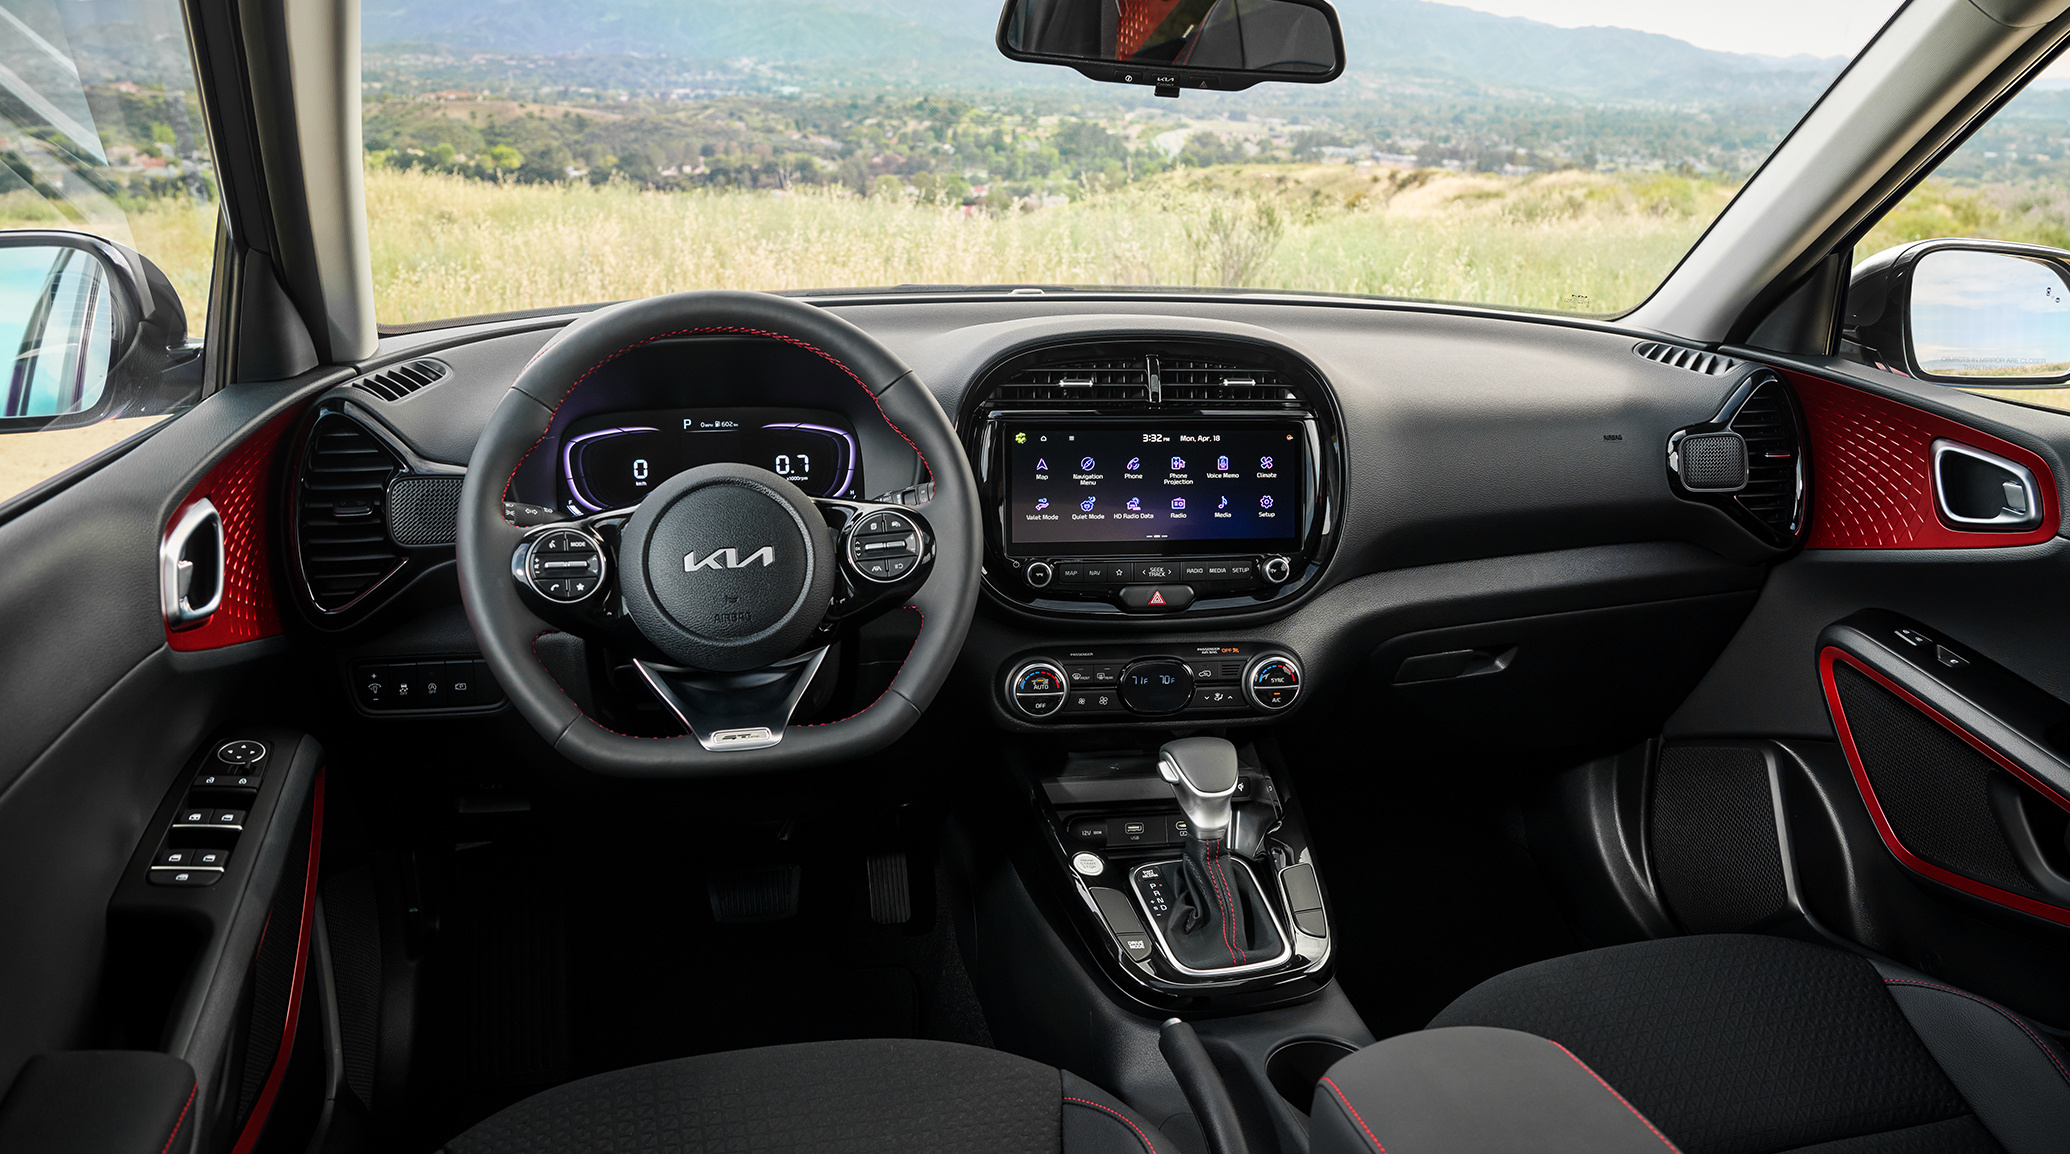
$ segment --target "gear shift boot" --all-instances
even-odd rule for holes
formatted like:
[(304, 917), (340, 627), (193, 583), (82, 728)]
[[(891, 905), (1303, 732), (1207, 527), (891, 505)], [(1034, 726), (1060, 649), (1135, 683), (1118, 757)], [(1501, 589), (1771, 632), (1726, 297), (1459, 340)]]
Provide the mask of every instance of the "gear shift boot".
[(1170, 959), (1186, 972), (1210, 976), (1219, 971), (1260, 968), (1281, 962), (1291, 951), (1248, 864), (1227, 854), (1221, 839), (1188, 839), (1182, 859), (1137, 867), (1131, 876), (1154, 928)]

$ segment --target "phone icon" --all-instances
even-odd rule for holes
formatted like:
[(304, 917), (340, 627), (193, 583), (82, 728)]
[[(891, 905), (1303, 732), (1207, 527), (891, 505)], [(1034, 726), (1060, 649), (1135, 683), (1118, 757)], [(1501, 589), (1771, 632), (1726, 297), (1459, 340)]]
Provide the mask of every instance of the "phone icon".
[(1142, 460), (1138, 457), (1132, 457), (1128, 462), (1126, 468), (1129, 471), (1135, 471), (1140, 469)]

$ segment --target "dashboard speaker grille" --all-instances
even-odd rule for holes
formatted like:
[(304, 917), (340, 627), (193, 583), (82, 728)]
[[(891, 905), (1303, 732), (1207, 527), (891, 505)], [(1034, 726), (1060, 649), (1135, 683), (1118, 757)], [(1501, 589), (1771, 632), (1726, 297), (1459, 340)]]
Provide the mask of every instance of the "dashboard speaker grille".
[(450, 374), (450, 366), (435, 358), (421, 358), (372, 373), (356, 382), (356, 387), (387, 401), (398, 401)]
[(1744, 440), (1747, 460), (1747, 483), (1733, 498), (1747, 514), (1786, 537), (1794, 535), (1801, 526), (1804, 507), (1801, 424), (1787, 385), (1773, 377), (1756, 388), (1732, 418), (1729, 428)]
[(396, 544), (408, 547), (453, 545), (457, 535), (457, 516), (464, 477), (442, 476), (401, 476), (391, 482), (387, 494), (387, 521), (390, 537)]
[(385, 513), (387, 484), (401, 469), (401, 462), (362, 424), (334, 411), (320, 416), (311, 428), (297, 486), (296, 530), (298, 559), (308, 594), (319, 610), (332, 613), (352, 603), (403, 564), (403, 555), (389, 537)]
[(1682, 440), (1678, 448), (1681, 475), (1685, 485), (1694, 490), (1718, 492), (1739, 490), (1748, 482), (1748, 460), (1746, 443), (1738, 433), (1727, 431), (1691, 435)]

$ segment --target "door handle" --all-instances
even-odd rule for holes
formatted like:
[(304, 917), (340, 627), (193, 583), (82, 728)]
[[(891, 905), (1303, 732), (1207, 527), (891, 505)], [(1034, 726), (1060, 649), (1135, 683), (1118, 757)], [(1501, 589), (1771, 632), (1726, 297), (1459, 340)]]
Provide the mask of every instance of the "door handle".
[(167, 626), (175, 629), (190, 628), (208, 619), (220, 605), (223, 591), (224, 543), (222, 518), (210, 500), (203, 498), (188, 506), (175, 521), (161, 543), (159, 562), (161, 605)]
[(1973, 531), (2017, 531), (2036, 528), (2042, 521), (2042, 503), (2035, 475), (2023, 465), (1951, 439), (1935, 439), (1930, 446), (1934, 495), (1938, 513), (1951, 528)]

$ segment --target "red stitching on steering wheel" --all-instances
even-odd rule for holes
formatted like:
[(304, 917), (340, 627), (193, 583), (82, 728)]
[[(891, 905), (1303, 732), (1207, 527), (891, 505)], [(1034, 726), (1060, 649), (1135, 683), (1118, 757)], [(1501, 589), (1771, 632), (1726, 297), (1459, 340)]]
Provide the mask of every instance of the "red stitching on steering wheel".
[[(885, 412), (878, 396), (845, 362), (805, 340), (777, 332), (734, 326), (709, 326), (682, 329), (650, 336), (631, 343), (604, 357), (578, 376), (552, 408), (540, 435), (526, 451), (514, 467), (502, 492), (502, 500), (509, 503), (516, 476), (551, 431), (554, 419), (576, 389), (598, 370), (619, 357), (646, 344), (678, 336), (723, 333), (753, 335), (786, 343), (813, 353), (839, 369), (859, 386), (877, 409), (888, 427), (905, 441), (922, 463), (929, 481), (933, 480), (932, 468), (924, 453)], [(543, 348), (534, 360), (547, 351)], [(506, 514), (506, 524), (513, 523)]]

